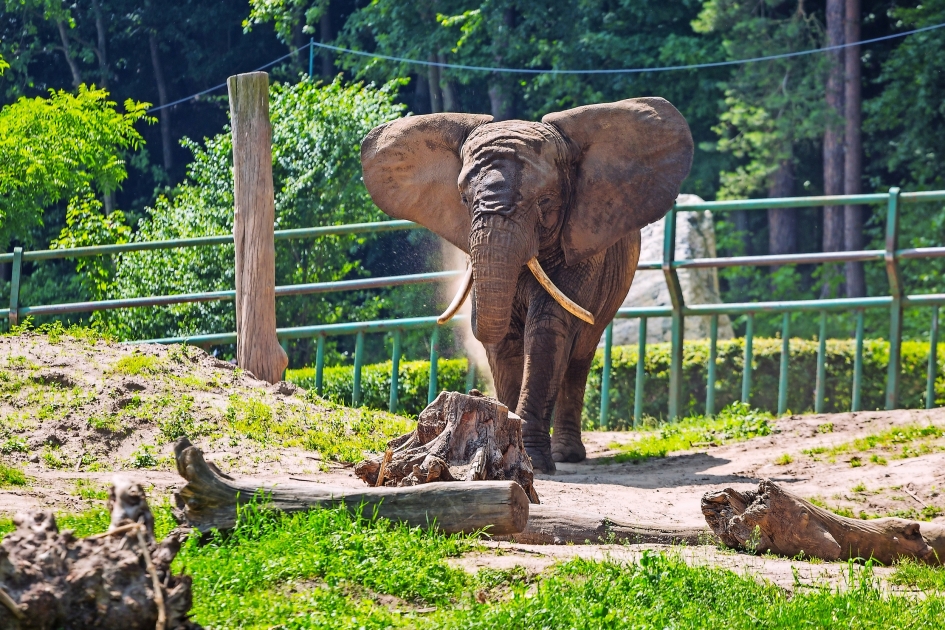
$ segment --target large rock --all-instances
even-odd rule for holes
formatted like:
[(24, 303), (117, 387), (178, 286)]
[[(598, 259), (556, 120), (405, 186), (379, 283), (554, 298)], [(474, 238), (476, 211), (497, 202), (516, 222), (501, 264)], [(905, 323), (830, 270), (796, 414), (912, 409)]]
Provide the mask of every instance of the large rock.
[[(716, 243), (711, 211), (686, 211), (677, 213), (675, 256), (677, 260), (716, 257)], [(670, 306), (671, 302), (668, 288), (662, 271), (647, 271), (637, 271), (629, 292), (622, 307)], [(689, 304), (721, 303), (717, 269), (680, 269), (678, 273), (685, 302)], [(660, 220), (643, 228), (640, 262), (661, 261), (664, 233), (664, 221)], [(637, 344), (639, 319), (614, 319), (613, 345)], [(647, 324), (647, 343), (671, 341), (671, 318), (649, 318)], [(703, 339), (709, 337), (710, 317), (685, 317), (685, 339)], [(719, 317), (718, 335), (720, 339), (732, 338), (734, 334), (729, 319), (724, 315)], [(677, 201), (681, 204), (703, 202), (697, 195), (680, 195)]]

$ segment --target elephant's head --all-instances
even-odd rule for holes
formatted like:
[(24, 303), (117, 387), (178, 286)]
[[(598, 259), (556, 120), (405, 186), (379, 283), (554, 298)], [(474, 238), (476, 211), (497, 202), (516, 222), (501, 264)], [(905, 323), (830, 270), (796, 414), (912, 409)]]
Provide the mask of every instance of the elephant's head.
[[(490, 116), (453, 113), (406, 117), (373, 129), (360, 147), (364, 181), (375, 203), (389, 216), (420, 223), (472, 256), (470, 279), (474, 288), (474, 334), (483, 343), (497, 343), (507, 333), (515, 289), (521, 269), (527, 264), (560, 303), (567, 300), (547, 279), (537, 262), (538, 254), (563, 253), (565, 265), (574, 265), (605, 250), (626, 235), (666, 215), (690, 169), (694, 145), (685, 119), (669, 102), (660, 98), (643, 98), (582, 107), (545, 116), (540, 123), (520, 121), (493, 122)], [(576, 305), (561, 304), (573, 312)]]

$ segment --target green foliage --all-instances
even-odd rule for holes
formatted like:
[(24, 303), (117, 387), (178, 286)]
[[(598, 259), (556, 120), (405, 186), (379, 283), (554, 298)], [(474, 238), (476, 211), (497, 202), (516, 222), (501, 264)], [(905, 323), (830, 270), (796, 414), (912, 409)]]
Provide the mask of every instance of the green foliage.
[(653, 457), (664, 457), (670, 452), (690, 449), (697, 446), (710, 444), (719, 445), (730, 442), (746, 440), (754, 437), (770, 435), (771, 431), (769, 422), (772, 418), (770, 414), (751, 409), (747, 404), (736, 402), (722, 410), (716, 417), (694, 416), (661, 427), (655, 430), (644, 431), (639, 437), (626, 444), (615, 443), (610, 446), (621, 451), (614, 457), (614, 461), (638, 461)]
[[(356, 84), (345, 84), (339, 79), (325, 86), (306, 79), (292, 86), (274, 85), (270, 89), (276, 214), (276, 229), (285, 229), (380, 220), (382, 213), (373, 205), (360, 179), (359, 141), (373, 127), (400, 115), (402, 108), (392, 102), (397, 82), (378, 88)], [(170, 194), (160, 196), (138, 227), (132, 241), (143, 241), (229, 234), (233, 230), (232, 149), (230, 133), (228, 129), (200, 145), (187, 141), (194, 156), (185, 181)], [(139, 252), (118, 257), (110, 296), (116, 298), (233, 289), (233, 246)], [(332, 281), (361, 273), (355, 254), (366, 239), (352, 235), (277, 241), (277, 285)], [(198, 304), (183, 304), (162, 308), (128, 309), (107, 314), (108, 326), (123, 338), (144, 338), (234, 330), (232, 303), (210, 302)], [(286, 297), (277, 302), (278, 321), (311, 324), (337, 321), (357, 311), (359, 318), (370, 319), (382, 304), (374, 294), (344, 293), (321, 299)]]
[(164, 369), (159, 358), (153, 355), (141, 354), (136, 353), (120, 358), (111, 369), (109, 373), (135, 376), (153, 374), (160, 372)]
[(132, 454), (130, 463), (132, 467), (137, 469), (150, 468), (156, 468), (159, 464), (155, 451), (155, 447), (151, 445), (142, 445)]
[[(139, 148), (143, 140), (133, 125), (146, 117), (147, 104), (129, 100), (124, 103), (124, 112), (118, 112), (106, 91), (81, 85), (76, 94), (51, 90), (48, 98), (22, 98), (0, 110), (0, 249), (5, 249), (11, 238), (26, 239), (32, 226), (42, 225), (44, 208), (69, 199), (77, 217), (89, 211), (88, 196), (94, 191), (103, 194), (113, 192), (128, 175), (121, 154), (126, 150)], [(74, 228), (81, 229), (81, 222)]]
[[(417, 416), (428, 404), (429, 371), (430, 361), (400, 361), (398, 375), (398, 412), (411, 416)], [(383, 363), (362, 366), (361, 383), (361, 406), (374, 409), (389, 409), (392, 362), (388, 361)], [(353, 365), (325, 367), (323, 377), (323, 397), (337, 404), (351, 405), (353, 388)], [(468, 364), (466, 359), (439, 359), (437, 363), (437, 391), (467, 391)], [(315, 368), (287, 370), (286, 379), (310, 390), (315, 390)], [(480, 388), (485, 386), (479, 378), (472, 386)]]
[(13, 486), (25, 486), (28, 482), (28, 478), (23, 471), (19, 467), (0, 462), (0, 488), (5, 488)]

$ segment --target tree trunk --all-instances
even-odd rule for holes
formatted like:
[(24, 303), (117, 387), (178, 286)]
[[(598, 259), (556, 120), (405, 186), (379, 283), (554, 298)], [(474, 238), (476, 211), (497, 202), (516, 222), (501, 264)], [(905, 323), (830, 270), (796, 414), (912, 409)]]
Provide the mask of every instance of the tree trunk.
[(427, 74), (421, 70), (416, 73), (416, 80), (414, 98), (414, 113), (419, 114), (425, 114), (429, 113), (428, 109), (430, 102), (428, 79)]
[(264, 494), (267, 507), (286, 512), (304, 511), (316, 508), (343, 505), (351, 511), (386, 518), (394, 522), (403, 522), (412, 527), (427, 527), (433, 525), (445, 533), (471, 533), (485, 529), (495, 535), (519, 533), (525, 528), (529, 512), (529, 501), (520, 485), (513, 481), (487, 481), (464, 483), (433, 483), (401, 488), (382, 487), (357, 490), (327, 487), (316, 483), (293, 483), (263, 484), (250, 480), (237, 481), (220, 473), (216, 467), (206, 462), (201, 451), (184, 438), (174, 444), (178, 472), (189, 482), (175, 494), (175, 518), (205, 533), (213, 528), (226, 529), (233, 527), (236, 521), (237, 506), (251, 502), (257, 496)]
[(77, 64), (71, 55), (71, 51), (69, 42), (67, 26), (61, 21), (57, 21), (57, 26), (62, 43), (62, 50), (72, 75), (74, 88), (78, 88), (82, 82), (81, 72)]
[[(440, 67), (440, 85), (443, 98), (443, 110), (447, 112), (454, 112), (459, 111), (458, 104), (455, 92), (455, 87), (453, 82), (446, 78), (443, 71), (444, 69)], [(446, 63), (446, 56), (441, 53), (436, 56), (439, 63)]]
[(385, 454), (359, 462), (354, 473), (371, 486), (401, 487), (436, 482), (499, 480), (512, 480), (520, 485), (532, 503), (539, 503), (531, 461), (527, 455), (522, 440), (522, 420), (496, 399), (484, 396), (474, 390), (471, 395), (454, 392), (443, 392), (420, 413), (416, 430), (389, 441)]
[[(330, 15), (328, 4), (324, 8), (320, 17), (320, 41), (327, 44), (332, 38), (332, 32)], [(323, 48), (320, 54), (321, 60), (321, 75), (326, 81), (330, 81), (333, 77), (334, 71), (334, 65), (330, 51)]]
[(770, 480), (762, 480), (757, 491), (739, 492), (729, 488), (719, 492), (705, 494), (702, 499), (702, 511), (709, 526), (726, 546), (755, 553), (769, 552), (793, 558), (800, 555), (832, 561), (871, 558), (888, 565), (902, 558), (912, 558), (930, 564), (941, 564), (945, 556), (945, 527), (938, 524), (912, 522), (904, 519), (894, 518), (863, 520), (842, 517), (818, 507), (780, 487)]
[[(797, 252), (797, 224), (796, 209), (790, 208), (767, 209), (769, 228), (769, 254), (792, 254)], [(794, 193), (794, 177), (792, 160), (788, 158), (780, 162), (779, 166), (773, 175), (769, 189), (769, 197), (774, 198), (791, 197)]]
[(271, 130), (269, 114), (268, 75), (264, 72), (254, 72), (229, 77), (228, 84), (233, 142), (235, 215), (234, 222), (237, 343), (237, 364), (262, 380), (272, 383), (279, 382), (289, 361), (276, 336), (274, 224), (274, 194), (272, 174)]
[[(844, 193), (849, 195), (862, 193), (861, 84), (861, 62), (859, 46), (852, 46), (845, 49), (845, 84), (844, 107), (846, 115), (844, 169)], [(863, 249), (864, 241), (863, 231), (864, 211), (863, 206), (847, 205), (844, 209), (844, 249), (850, 251)], [(846, 262), (845, 267), (846, 293), (848, 297), (864, 297), (866, 292), (863, 262)], [(861, 17), (860, 0), (846, 0), (846, 16), (845, 29), (846, 43), (859, 42), (861, 35), (860, 23)]]
[[(444, 111), (443, 106), (443, 100), (440, 86), (441, 78), (440, 67), (431, 64), (428, 68), (428, 83), (431, 113), (440, 113)], [(431, 62), (437, 62), (437, 56), (432, 54), (427, 58)]]
[(159, 104), (162, 108), (159, 113), (162, 145), (163, 164), (166, 172), (170, 172), (172, 165), (172, 151), (170, 121), (170, 108), (164, 108), (168, 101), (166, 86), (161, 63), (156, 34), (152, 31), (149, 35), (150, 54), (159, 98)]
[[(496, 121), (514, 119), (516, 115), (515, 106), (515, 78), (507, 74), (493, 73), (489, 84), (488, 93), (490, 98), (491, 112)], [(502, 24), (493, 36), (493, 56), (496, 66), (502, 66), (505, 58), (504, 54), (509, 50), (512, 29), (514, 29), (515, 15), (512, 9), (506, 9), (503, 15)]]
[[(843, 195), (843, 185), (844, 169), (842, 120), (844, 115), (843, 106), (843, 50), (836, 50), (825, 53), (829, 65), (826, 88), (826, 124), (823, 143), (823, 157), (824, 191), (826, 195)], [(844, 211), (842, 206), (825, 206), (823, 210), (823, 248), (825, 252), (841, 251), (844, 243), (843, 221)], [(826, 8), (827, 18), (827, 46), (842, 45), (844, 38), (844, 0), (827, 0)], [(822, 296), (826, 297), (830, 292), (829, 277), (823, 287)]]
[(99, 61), (100, 81), (100, 87), (107, 88), (109, 75), (107, 55), (106, 40), (107, 32), (99, 1), (97, 0), (92, 0), (93, 14), (94, 12), (97, 37), (97, 42), (96, 55)]

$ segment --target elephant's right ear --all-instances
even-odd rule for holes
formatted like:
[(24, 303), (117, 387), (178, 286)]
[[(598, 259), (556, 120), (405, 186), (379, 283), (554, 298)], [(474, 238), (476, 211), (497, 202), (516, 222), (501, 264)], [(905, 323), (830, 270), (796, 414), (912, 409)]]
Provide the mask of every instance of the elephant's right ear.
[(375, 204), (390, 217), (413, 221), (426, 227), (467, 253), (469, 247), (470, 217), (458, 191), (458, 180), (462, 165), (460, 150), (470, 132), (477, 127), (492, 121), (492, 116), (452, 113), (405, 117), (374, 128), (361, 143), (361, 157), (364, 183)]

